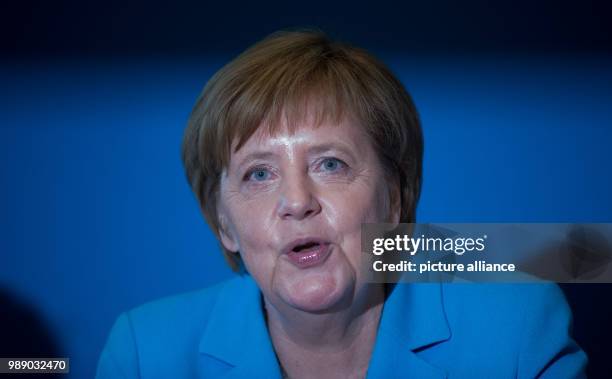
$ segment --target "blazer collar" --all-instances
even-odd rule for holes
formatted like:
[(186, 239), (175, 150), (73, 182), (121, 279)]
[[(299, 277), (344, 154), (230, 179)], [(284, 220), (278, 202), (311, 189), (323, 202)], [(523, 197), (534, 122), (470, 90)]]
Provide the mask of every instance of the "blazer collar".
[[(280, 378), (280, 369), (268, 332), (261, 303), (261, 297), (259, 289), (252, 278), (248, 275), (242, 275), (226, 282), (217, 297), (217, 301), (212, 310), (199, 345), (200, 358), (199, 377), (239, 378), (249, 377), (270, 378)], [(226, 365), (225, 369), (218, 367)], [(213, 367), (217, 370), (212, 372)]]
[[(280, 368), (268, 332), (261, 304), (261, 294), (253, 279), (248, 275), (243, 275), (227, 282), (218, 295), (199, 345), (201, 378), (212, 376), (226, 378), (253, 377), (280, 378)], [(441, 283), (400, 284), (393, 288), (385, 302), (372, 358), (369, 365), (368, 378), (391, 377), (445, 378), (445, 372), (419, 357), (418, 352), (450, 338), (451, 333), (443, 307)], [(214, 376), (210, 370), (214, 365), (217, 369)]]
[(376, 343), (369, 367), (368, 378), (398, 377), (445, 378), (447, 373), (442, 369), (431, 364), (419, 356), (418, 352), (450, 339), (451, 331), (443, 308), (442, 287), (441, 283), (400, 283), (395, 286), (385, 302), (377, 336)]

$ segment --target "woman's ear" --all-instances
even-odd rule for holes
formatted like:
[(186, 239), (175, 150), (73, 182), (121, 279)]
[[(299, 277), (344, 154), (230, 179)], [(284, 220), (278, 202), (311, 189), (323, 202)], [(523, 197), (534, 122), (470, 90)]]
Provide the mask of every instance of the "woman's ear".
[(225, 249), (233, 253), (237, 253), (240, 250), (238, 241), (235, 236), (233, 229), (229, 224), (227, 217), (225, 213), (221, 208), (218, 212), (218, 217), (219, 225), (218, 229), (221, 242)]

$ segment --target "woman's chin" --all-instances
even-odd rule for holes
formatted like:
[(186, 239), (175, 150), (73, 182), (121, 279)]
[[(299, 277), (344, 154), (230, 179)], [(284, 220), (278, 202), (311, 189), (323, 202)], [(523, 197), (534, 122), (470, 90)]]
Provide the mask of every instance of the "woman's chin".
[(341, 305), (342, 302), (352, 290), (351, 282), (342, 276), (327, 272), (328, 273), (311, 273), (295, 276), (287, 280), (280, 289), (279, 294), (282, 300), (294, 308), (307, 312), (316, 313), (332, 311)]

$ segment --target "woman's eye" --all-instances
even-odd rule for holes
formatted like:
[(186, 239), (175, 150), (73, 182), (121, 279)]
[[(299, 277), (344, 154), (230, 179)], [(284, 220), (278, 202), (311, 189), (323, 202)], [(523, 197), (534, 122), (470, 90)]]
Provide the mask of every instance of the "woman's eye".
[(246, 180), (255, 181), (264, 181), (270, 178), (270, 172), (266, 169), (256, 169), (252, 171), (251, 171), (247, 174), (245, 178)]
[(333, 172), (339, 170), (343, 168), (345, 164), (341, 161), (339, 159), (333, 158), (325, 158), (321, 163), (321, 169), (328, 172)]

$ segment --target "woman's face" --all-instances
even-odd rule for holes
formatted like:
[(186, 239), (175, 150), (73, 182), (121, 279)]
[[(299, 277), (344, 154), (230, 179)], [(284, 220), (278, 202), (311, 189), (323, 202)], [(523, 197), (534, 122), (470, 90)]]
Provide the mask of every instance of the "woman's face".
[(398, 222), (400, 208), (391, 206), (390, 195), (381, 164), (366, 134), (353, 122), (347, 120), (337, 125), (324, 123), (317, 127), (306, 121), (299, 124), (291, 134), (285, 126), (272, 136), (265, 134), (261, 128), (231, 157), (229, 166), (222, 176), (220, 190), (219, 216), (222, 227), (221, 240), (228, 250), (240, 253), (248, 271), (257, 282), (267, 301), (277, 306), (288, 306), (308, 312), (322, 312), (353, 302), (366, 291), (360, 268), (361, 223)]

